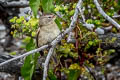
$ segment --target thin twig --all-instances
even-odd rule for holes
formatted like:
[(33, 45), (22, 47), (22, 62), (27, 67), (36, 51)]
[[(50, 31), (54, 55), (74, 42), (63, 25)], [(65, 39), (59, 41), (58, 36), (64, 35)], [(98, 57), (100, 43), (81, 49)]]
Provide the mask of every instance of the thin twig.
[(20, 8), (29, 7), (29, 1), (14, 1), (10, 2), (2, 2), (4, 3), (3, 6), (9, 8)]
[[(72, 21), (69, 27), (71, 28), (71, 27), (75, 26), (75, 21), (77, 21), (77, 19), (79, 11), (79, 6), (83, 5), (82, 4), (82, 0), (79, 0), (79, 1), (76, 6), (75, 10), (75, 14), (73, 16)], [(71, 36), (72, 32), (68, 33), (69, 35), (68, 36), (70, 37), (67, 38), (67, 42), (71, 42)], [(73, 23), (74, 23), (74, 24), (73, 25)]]
[(97, 0), (94, 0), (94, 4), (95, 4), (100, 14), (112, 24), (118, 29), (120, 29), (120, 25), (114, 20), (105, 13), (100, 6), (100, 5)]
[(60, 18), (66, 22), (67, 21), (64, 17), (63, 19), (63, 15), (59, 12), (56, 12), (56, 15)]
[(0, 63), (0, 66), (2, 66), (8, 63), (13, 61), (24, 57), (29, 55), (40, 51), (48, 47), (48, 45), (45, 45), (41, 47), (30, 51), (25, 53), (22, 55), (16, 57), (8, 60), (4, 62)]
[(83, 21), (81, 22), (83, 22), (83, 26), (85, 26), (85, 28), (89, 29), (87, 30), (93, 31), (94, 27), (95, 27), (94, 24), (90, 24), (86, 23), (85, 17), (83, 13), (84, 13), (82, 9), (82, 8), (81, 4), (78, 8), (81, 15)]
[(114, 18), (120, 18), (120, 15), (113, 15), (115, 16), (111, 16)]
[(78, 8), (80, 12), (84, 25), (85, 24), (86, 24), (85, 20), (86, 22), (85, 17), (83, 14), (84, 12), (82, 10), (82, 5), (83, 1), (82, 1), (80, 6)]
[(55, 46), (52, 46), (49, 51), (44, 64), (44, 69), (43, 76), (43, 80), (46, 80), (47, 76), (47, 72), (50, 59), (53, 53)]
[(89, 68), (88, 66), (84, 64), (84, 66), (86, 69), (94, 79), (95, 80), (97, 80), (95, 75), (94, 74)]

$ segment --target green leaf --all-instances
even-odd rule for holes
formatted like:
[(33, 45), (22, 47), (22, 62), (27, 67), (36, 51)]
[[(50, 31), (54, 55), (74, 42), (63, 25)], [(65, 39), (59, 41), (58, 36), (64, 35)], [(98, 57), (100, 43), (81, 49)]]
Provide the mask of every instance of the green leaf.
[(118, 0), (118, 5), (120, 5), (120, 0)]
[(30, 3), (29, 4), (32, 10), (35, 17), (37, 16), (37, 14), (40, 4), (40, 0), (30, 0)]
[(32, 37), (35, 37), (36, 33), (37, 32), (32, 32)]
[[(36, 53), (33, 55), (32, 54), (26, 57), (24, 63), (24, 64), (21, 69), (21, 73), (24, 79), (25, 80), (31, 80), (33, 73), (35, 69), (37, 63), (38, 57), (40, 54)], [(29, 51), (36, 48), (35, 47), (34, 39), (27, 37), (26, 40), (27, 41), (26, 50)]]
[(21, 69), (21, 75), (23, 76), (24, 80), (31, 80), (35, 67), (35, 64), (34, 66), (32, 55), (30, 55), (26, 57), (24, 64)]
[(26, 43), (30, 43), (29, 42), (31, 39), (31, 37), (27, 37), (23, 39), (22, 42)]
[(88, 43), (91, 47), (93, 45), (93, 41), (89, 41)]
[(55, 20), (55, 22), (60, 30), (62, 30), (62, 26), (59, 19), (58, 20), (58, 16)]
[(35, 53), (34, 58), (34, 65), (36, 66), (38, 58), (40, 55), (40, 53)]
[(93, 22), (93, 20), (92, 19), (88, 19), (86, 22), (90, 24), (94, 23)]
[(9, 20), (11, 23), (15, 23), (15, 22), (17, 18), (16, 16)]
[(10, 52), (12, 53), (8, 53), (11, 55), (16, 55), (16, 52)]
[(22, 18), (21, 20), (20, 18), (16, 20), (16, 23), (20, 24), (21, 22), (22, 24)]
[(29, 51), (35, 48), (34, 39), (33, 41), (32, 37), (26, 46), (26, 50)]
[(77, 80), (77, 79), (80, 75), (80, 70), (76, 69), (70, 69), (70, 71), (68, 75), (68, 80)]
[(50, 13), (50, 12), (54, 11), (54, 9), (53, 0), (42, 0), (42, 7), (44, 12), (46, 13)]
[(100, 20), (96, 20), (93, 22), (97, 25), (100, 25), (101, 24)]
[(71, 10), (69, 13), (70, 17), (71, 16), (74, 14), (75, 10)]
[(53, 72), (53, 70), (49, 70), (48, 73), (49, 80), (57, 80), (57, 78)]
[(24, 64), (21, 69), (21, 73), (24, 79), (25, 80), (31, 80), (33, 74), (37, 63), (38, 57), (41, 55), (39, 53), (35, 53), (35, 55), (32, 55), (32, 54), (26, 57), (24, 63)]
[(103, 2), (106, 2), (108, 0), (103, 0)]

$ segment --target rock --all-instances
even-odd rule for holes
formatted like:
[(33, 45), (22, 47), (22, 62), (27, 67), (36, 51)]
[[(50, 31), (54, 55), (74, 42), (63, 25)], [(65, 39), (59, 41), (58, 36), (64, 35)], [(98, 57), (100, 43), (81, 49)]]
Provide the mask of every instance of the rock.
[(4, 25), (0, 24), (0, 38), (1, 38), (5, 37), (6, 33), (5, 29), (6, 31), (6, 29)]
[(19, 42), (15, 42), (14, 45), (20, 48), (22, 44), (22, 41), (17, 41)]
[(0, 72), (0, 80), (15, 80), (15, 77), (9, 74), (2, 72)]
[(25, 7), (27, 8), (20, 8), (20, 12), (19, 16), (26, 16), (26, 12), (27, 14), (30, 10), (31, 11), (30, 7)]
[(100, 35), (103, 35), (105, 33), (103, 29), (102, 28), (99, 28), (95, 29), (95, 32)]

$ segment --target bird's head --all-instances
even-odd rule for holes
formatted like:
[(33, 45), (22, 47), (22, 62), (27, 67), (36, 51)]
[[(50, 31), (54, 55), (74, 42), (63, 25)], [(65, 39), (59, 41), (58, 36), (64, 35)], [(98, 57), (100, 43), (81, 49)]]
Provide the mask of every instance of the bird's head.
[(39, 17), (41, 18), (38, 20), (40, 20), (39, 23), (40, 26), (49, 25), (53, 23), (55, 22), (53, 21), (57, 18), (56, 17), (54, 14), (45, 14)]

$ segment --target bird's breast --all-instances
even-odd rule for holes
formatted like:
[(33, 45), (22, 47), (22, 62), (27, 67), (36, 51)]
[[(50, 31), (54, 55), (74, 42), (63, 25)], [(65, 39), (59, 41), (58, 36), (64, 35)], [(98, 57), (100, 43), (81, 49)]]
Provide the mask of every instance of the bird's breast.
[(46, 44), (50, 42), (57, 37), (60, 33), (60, 31), (57, 25), (55, 24), (51, 24), (49, 25), (43, 26), (40, 28), (40, 32), (38, 38), (39, 36), (38, 40), (39, 38), (39, 44), (40, 46)]

